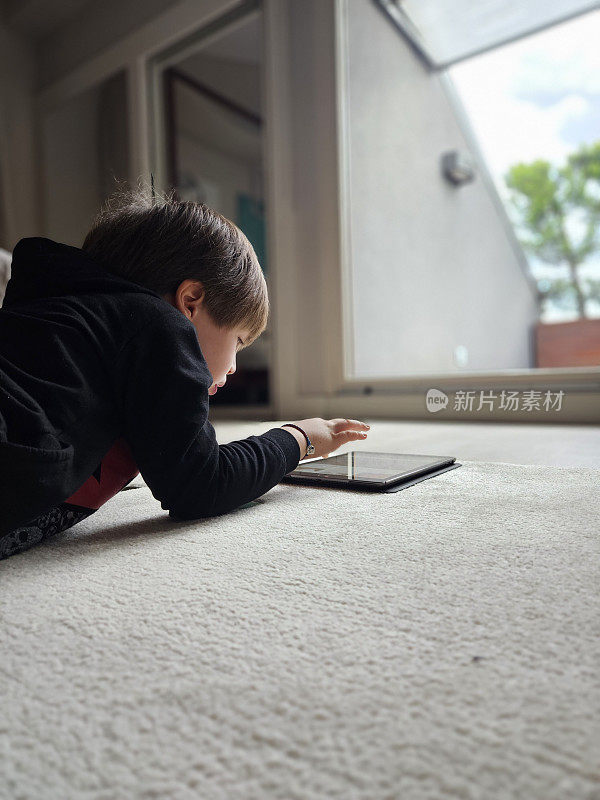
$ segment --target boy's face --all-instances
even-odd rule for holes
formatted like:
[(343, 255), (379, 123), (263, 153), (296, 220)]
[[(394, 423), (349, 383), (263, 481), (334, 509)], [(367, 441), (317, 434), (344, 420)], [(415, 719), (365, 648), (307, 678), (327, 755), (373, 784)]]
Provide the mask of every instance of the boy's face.
[(216, 394), (217, 388), (225, 383), (228, 375), (234, 373), (236, 369), (236, 355), (246, 344), (249, 334), (246, 328), (226, 329), (218, 328), (207, 313), (204, 301), (204, 290), (199, 282), (188, 279), (180, 284), (174, 295), (164, 296), (164, 299), (179, 310), (191, 321), (194, 326), (201, 349), (213, 378), (213, 383), (209, 389), (210, 396)]

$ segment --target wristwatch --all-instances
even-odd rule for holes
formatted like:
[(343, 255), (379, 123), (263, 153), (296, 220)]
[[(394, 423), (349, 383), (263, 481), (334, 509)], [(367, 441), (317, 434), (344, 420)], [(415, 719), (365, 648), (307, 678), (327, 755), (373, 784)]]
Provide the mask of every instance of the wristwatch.
[(285, 424), (280, 427), (287, 427), (285, 426), (293, 427), (300, 431), (305, 436), (307, 443), (307, 449), (306, 453), (304, 457), (314, 454), (315, 450), (315, 446), (313, 445), (305, 431), (300, 427), (294, 424), (290, 423)]

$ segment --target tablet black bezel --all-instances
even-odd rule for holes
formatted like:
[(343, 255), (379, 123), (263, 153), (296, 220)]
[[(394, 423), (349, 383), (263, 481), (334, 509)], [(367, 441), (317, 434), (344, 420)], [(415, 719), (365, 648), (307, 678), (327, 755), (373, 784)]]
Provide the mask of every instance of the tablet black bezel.
[[(378, 490), (384, 490), (396, 485), (453, 464), (457, 457), (440, 457), (440, 461), (409, 473), (389, 478), (384, 481), (371, 481), (364, 479), (351, 479), (339, 477), (331, 478), (316, 474), (313, 476), (305, 474), (298, 474), (294, 475), (294, 471), (286, 474), (282, 480), (287, 480), (294, 483), (316, 484), (328, 486), (368, 488)], [(382, 455), (417, 455), (426, 458), (436, 457), (424, 454), (379, 453)], [(366, 451), (347, 451), (349, 452), (335, 455), (350, 455), (354, 452), (358, 454)], [(322, 460), (326, 461), (328, 459), (314, 459), (315, 463)], [(306, 466), (312, 462), (305, 462)]]

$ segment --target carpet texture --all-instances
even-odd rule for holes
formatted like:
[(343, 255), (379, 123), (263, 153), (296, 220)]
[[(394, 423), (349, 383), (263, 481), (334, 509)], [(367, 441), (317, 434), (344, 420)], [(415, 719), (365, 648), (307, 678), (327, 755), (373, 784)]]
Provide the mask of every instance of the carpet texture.
[(88, 519), (31, 550), (0, 562), (1, 644), (0, 797), (12, 800), (151, 798), (163, 799), (408, 800), (424, 798), (600, 799), (600, 496), (597, 470), (468, 461), (453, 451), (464, 466), (396, 493), (376, 495), (281, 483), (253, 504), (219, 518), (183, 523), (171, 522), (144, 485), (124, 491)]

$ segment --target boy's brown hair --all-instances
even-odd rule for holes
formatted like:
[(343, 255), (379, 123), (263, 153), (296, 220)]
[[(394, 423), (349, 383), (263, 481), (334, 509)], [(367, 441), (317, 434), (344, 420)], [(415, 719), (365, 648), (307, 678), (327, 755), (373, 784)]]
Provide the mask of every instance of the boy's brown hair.
[(163, 296), (174, 293), (183, 280), (190, 279), (200, 281), (205, 289), (206, 309), (214, 323), (221, 328), (247, 327), (249, 333), (249, 343), (259, 337), (267, 325), (269, 306), (267, 287), (263, 272), (251, 243), (239, 228), (224, 216), (202, 203), (177, 199), (175, 190), (151, 197), (147, 187), (140, 185), (134, 190), (122, 185), (105, 201), (81, 247), (109, 272), (145, 287)]

